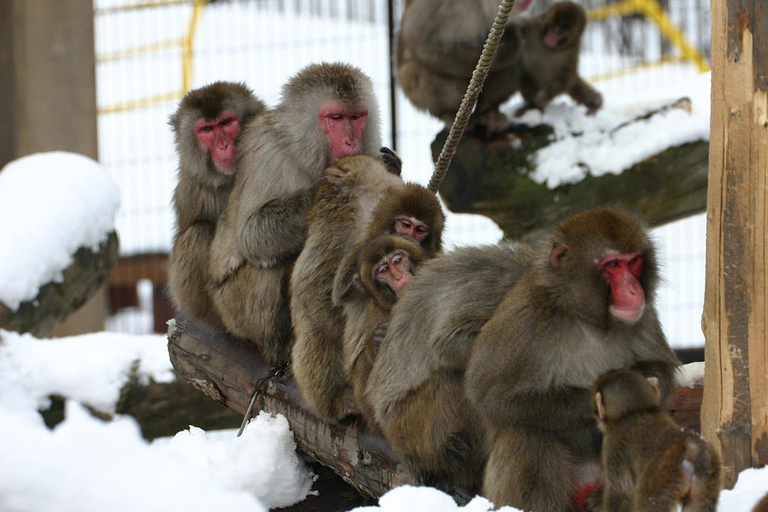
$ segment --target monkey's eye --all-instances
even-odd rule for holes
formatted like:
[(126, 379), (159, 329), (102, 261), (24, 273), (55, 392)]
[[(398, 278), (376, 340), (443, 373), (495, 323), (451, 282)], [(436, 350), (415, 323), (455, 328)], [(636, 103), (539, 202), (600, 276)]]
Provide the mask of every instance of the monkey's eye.
[(401, 256), (397, 256), (393, 259), (393, 263), (398, 266), (400, 266), (403, 262), (403, 257)]
[(350, 117), (354, 120), (357, 120), (361, 118), (362, 116), (359, 114), (355, 114)]
[(409, 221), (404, 219), (400, 219), (400, 223), (403, 228), (409, 229), (412, 227), (412, 223)]
[(385, 275), (388, 273), (388, 269), (389, 270), (387, 265), (383, 265), (376, 270), (377, 274)]
[(637, 263), (637, 257), (635, 257), (630, 260), (629, 260), (628, 264), (631, 265), (635, 265), (633, 264)]
[(331, 113), (333, 114), (328, 114), (328, 117), (333, 120), (339, 120), (343, 119), (343, 115), (338, 113)]
[(205, 125), (207, 126), (203, 126), (202, 129), (203, 132), (210, 132), (213, 130), (213, 126), (211, 125)]
[(424, 226), (419, 226), (415, 229), (417, 233), (424, 234), (428, 233), (428, 229)]
[(611, 268), (617, 268), (619, 267), (619, 263), (615, 260), (611, 260), (605, 265)]
[(221, 124), (224, 126), (228, 126), (230, 124), (235, 120), (231, 117), (224, 120), (223, 120)]

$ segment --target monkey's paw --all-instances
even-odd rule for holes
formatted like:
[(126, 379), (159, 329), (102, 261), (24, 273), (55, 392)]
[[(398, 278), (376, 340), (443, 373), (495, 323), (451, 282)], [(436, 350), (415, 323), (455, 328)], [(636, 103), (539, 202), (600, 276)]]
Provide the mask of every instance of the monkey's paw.
[(380, 147), (380, 159), (390, 173), (397, 176), (401, 176), (402, 166), (402, 161), (398, 155), (391, 149), (386, 147)]

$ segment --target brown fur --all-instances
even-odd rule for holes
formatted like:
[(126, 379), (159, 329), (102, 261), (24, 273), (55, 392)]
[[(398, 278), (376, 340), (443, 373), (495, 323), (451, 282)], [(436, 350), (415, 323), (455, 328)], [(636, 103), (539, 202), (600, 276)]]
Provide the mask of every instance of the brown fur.
[(290, 269), (304, 244), (306, 233), (305, 217), (311, 206), (314, 194), (330, 161), (329, 142), (319, 125), (318, 112), (329, 101), (340, 100), (346, 105), (362, 105), (368, 107), (368, 120), (362, 139), (362, 153), (377, 157), (380, 144), (379, 112), (371, 80), (358, 69), (348, 65), (323, 63), (308, 66), (292, 77), (284, 87), (280, 104), (262, 118), (256, 126), (249, 126), (240, 151), (239, 170), (230, 200), (220, 220), (211, 250), (211, 273), (213, 280), (213, 302), (229, 331), (258, 345), (269, 363), (289, 361), (293, 334), (290, 328), (289, 300), (287, 286)]
[(393, 449), (407, 460), (421, 482), (445, 487), (454, 484), (471, 489), (479, 488), (485, 456), (474, 414), (463, 392), (463, 375), (471, 347), (478, 332), (522, 273), (532, 262), (531, 251), (522, 245), (506, 245), (462, 248), (425, 262), (409, 284), (407, 290), (393, 307), (388, 328), (371, 372), (365, 394), (374, 411), (375, 418)]
[(342, 363), (343, 318), (341, 309), (332, 303), (332, 285), (338, 262), (355, 240), (367, 227), (374, 207), (382, 195), (390, 193), (391, 187), (402, 187), (402, 181), (377, 160), (366, 156), (344, 158), (335, 166), (326, 171), (327, 180), (318, 189), (314, 204), (307, 217), (308, 230), (306, 243), (296, 262), (291, 279), (291, 315), (296, 337), (292, 353), (293, 374), (308, 406), (322, 416), (338, 419), (355, 412), (354, 401), (347, 385)]
[[(405, 95), (415, 107), (428, 112), (448, 125), (452, 123), (466, 91), (499, 7), (497, 0), (415, 0), (406, 3), (397, 44), (397, 61), (398, 81)], [(506, 127), (506, 118), (498, 110), (498, 106), (512, 96), (519, 89), (519, 74), (516, 69), (520, 58), (520, 34), (518, 25), (510, 23), (507, 27), (477, 103), (472, 120), (487, 126), (493, 131)]]
[[(596, 112), (602, 105), (602, 96), (578, 75), (580, 42), (587, 20), (584, 8), (570, 1), (557, 2), (547, 11), (537, 16), (526, 19), (521, 19), (519, 23), (523, 42), (522, 57), (519, 68), (520, 74), (520, 91), (525, 102), (524, 106), (517, 110), (516, 115), (522, 115), (526, 110), (535, 109), (544, 110), (551, 100), (560, 94), (567, 93), (578, 103), (586, 106), (590, 114)], [(555, 24), (567, 35), (555, 48), (545, 46), (543, 41), (548, 28)]]
[[(373, 276), (374, 270), (386, 256), (400, 249), (408, 254), (413, 273), (425, 259), (424, 253), (419, 245), (409, 238), (401, 235), (385, 235), (365, 243), (358, 258), (356, 280), (368, 299), (365, 314), (364, 334), (362, 343), (363, 347), (352, 361), (345, 361), (345, 368), (348, 368), (348, 378), (357, 407), (370, 426), (375, 425), (373, 410), (363, 394), (379, 348), (385, 334), (391, 311), (398, 298), (391, 290), (385, 290), (383, 285), (377, 282)], [(353, 357), (347, 353), (346, 357)]]
[[(582, 211), (565, 218), (541, 244), (534, 262), (511, 289), (475, 340), (465, 377), (467, 396), (483, 420), (489, 453), (483, 484), (484, 494), (498, 506), (507, 505), (542, 512), (568, 510), (573, 491), (598, 480), (590, 469), (598, 465), (600, 445), (598, 432), (590, 408), (591, 385), (599, 375), (615, 368), (634, 368), (659, 378), (664, 399), (672, 392), (675, 369), (679, 363), (666, 342), (653, 304), (657, 272), (654, 248), (643, 225), (630, 213), (616, 208), (602, 207)], [(634, 324), (620, 323), (607, 313), (611, 291), (597, 265), (608, 250), (615, 250), (621, 254), (644, 253), (644, 263), (639, 281), (645, 292), (645, 312)], [(551, 254), (563, 247), (569, 248), (554, 265)]]
[(228, 175), (219, 172), (212, 163), (207, 149), (201, 149), (193, 132), (193, 125), (199, 119), (214, 120), (226, 110), (231, 110), (238, 116), (241, 126), (240, 136), (250, 121), (266, 111), (266, 106), (243, 84), (227, 82), (216, 82), (188, 92), (180, 102), (176, 111), (171, 117), (169, 123), (174, 130), (176, 149), (179, 158), (178, 181), (173, 198), (173, 204), (176, 217), (176, 226), (169, 270), (169, 290), (177, 310), (185, 312), (213, 327), (222, 329), (224, 325), (219, 314), (214, 309), (208, 288), (210, 282), (209, 271), (210, 249), (218, 219), (226, 204), (231, 191), (234, 174)]
[(768, 494), (766, 494), (766, 496), (762, 498), (752, 510), (752, 512), (768, 512)]
[(621, 512), (670, 511), (681, 505), (683, 512), (715, 512), (721, 485), (721, 463), (717, 450), (697, 434), (680, 429), (661, 405), (652, 385), (638, 372), (622, 370), (609, 372), (597, 380), (592, 389), (592, 408), (604, 436), (602, 454), (605, 481), (604, 506), (606, 512)]

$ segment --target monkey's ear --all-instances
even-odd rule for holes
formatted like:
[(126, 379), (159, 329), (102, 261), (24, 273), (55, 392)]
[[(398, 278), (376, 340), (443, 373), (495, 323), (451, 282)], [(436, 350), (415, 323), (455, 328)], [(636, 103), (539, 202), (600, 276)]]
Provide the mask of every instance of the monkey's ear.
[(595, 392), (595, 402), (597, 407), (598, 417), (601, 421), (605, 421), (605, 410), (602, 398), (602, 394), (599, 392)]
[(558, 267), (563, 257), (565, 257), (569, 251), (569, 247), (565, 243), (557, 242), (553, 245), (550, 255), (550, 262), (553, 267)]
[(353, 281), (355, 285), (355, 286), (360, 292), (365, 294), (366, 290), (359, 273), (355, 273), (353, 277)]
[(660, 396), (659, 381), (658, 377), (646, 377), (646, 379), (649, 383), (653, 389), (658, 399), (659, 398), (660, 400)]

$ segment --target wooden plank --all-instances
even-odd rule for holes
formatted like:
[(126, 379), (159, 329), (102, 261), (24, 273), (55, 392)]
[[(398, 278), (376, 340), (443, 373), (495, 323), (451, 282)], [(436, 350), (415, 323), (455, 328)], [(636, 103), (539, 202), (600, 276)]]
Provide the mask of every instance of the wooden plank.
[(768, 17), (763, 0), (727, 0), (712, 3), (712, 103), (707, 240), (707, 275), (703, 324), (706, 341), (705, 356), (707, 364), (702, 412), (702, 429), (705, 436), (715, 442), (723, 453), (725, 482), (730, 488), (741, 470), (768, 464), (768, 349), (766, 343), (766, 253), (768, 184), (765, 177), (768, 172)]

